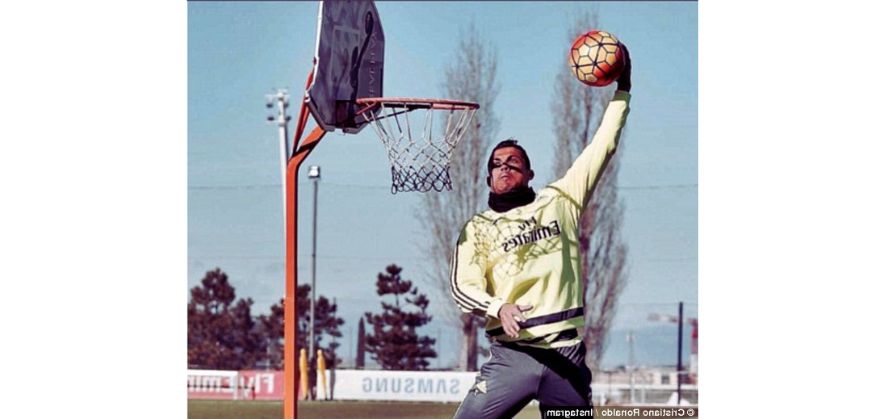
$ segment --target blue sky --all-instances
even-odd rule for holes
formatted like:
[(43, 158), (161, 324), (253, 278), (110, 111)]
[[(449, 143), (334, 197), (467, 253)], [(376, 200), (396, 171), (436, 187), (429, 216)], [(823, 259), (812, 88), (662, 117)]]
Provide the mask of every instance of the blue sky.
[[(498, 51), (498, 75), (502, 90), (494, 108), (501, 121), (498, 138), (515, 137), (529, 150), (537, 175), (536, 188), (551, 180), (553, 80), (572, 37), (565, 32), (575, 12), (595, 7), (601, 27), (628, 43), (634, 62), (632, 110), (622, 148), (621, 193), (626, 205), (624, 236), (630, 248), (630, 281), (622, 297), (615, 328), (652, 328), (644, 319), (650, 311), (675, 311), (676, 301), (697, 302), (697, 150), (697, 2), (603, 2), (595, 4), (562, 2), (432, 2), (378, 2), (378, 9), (386, 36), (385, 95), (439, 97), (443, 72), (453, 55), (459, 32), (472, 21)], [(315, 44), (317, 3), (313, 2), (274, 2), (214, 3), (192, 2), (188, 4), (188, 289), (196, 284), (207, 270), (219, 267), (228, 273), (239, 296), (255, 299), (254, 313), (262, 313), (282, 296), (284, 283), (283, 237), (277, 129), (265, 123), (264, 95), (276, 87), (289, 87), (297, 99), (311, 63)], [(317, 287), (320, 294), (336, 298), (346, 323), (342, 355), (348, 356), (349, 334), (363, 311), (379, 309), (373, 285), (378, 272), (392, 262), (404, 267), (404, 275), (429, 292), (419, 248), (425, 235), (414, 216), (418, 195), (389, 193), (389, 168), (382, 144), (369, 128), (355, 137), (330, 132), (304, 165), (322, 165), (318, 228)], [(309, 281), (311, 189), (303, 170), (300, 178), (299, 281)], [(443, 337), (443, 365), (458, 352), (440, 315), (428, 329), (428, 334)], [(447, 297), (431, 295), (431, 312), (450, 302)], [(607, 353), (607, 364), (623, 357)], [(686, 309), (695, 315), (696, 303)]]

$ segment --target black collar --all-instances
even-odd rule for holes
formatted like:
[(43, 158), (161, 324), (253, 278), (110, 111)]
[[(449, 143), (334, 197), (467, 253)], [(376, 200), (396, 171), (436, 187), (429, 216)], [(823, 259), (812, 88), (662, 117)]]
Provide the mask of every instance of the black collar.
[(496, 194), (490, 191), (488, 202), (490, 208), (495, 211), (501, 213), (508, 211), (514, 208), (528, 204), (534, 201), (536, 195), (533, 189), (527, 186), (524, 186), (502, 194)]

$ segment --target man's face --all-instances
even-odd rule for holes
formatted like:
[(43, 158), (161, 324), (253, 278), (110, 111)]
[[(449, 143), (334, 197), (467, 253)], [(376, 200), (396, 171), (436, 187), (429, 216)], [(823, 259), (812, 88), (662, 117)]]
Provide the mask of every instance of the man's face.
[(492, 157), (492, 163), (493, 167), (491, 173), (490, 187), (493, 193), (500, 194), (508, 192), (522, 186), (527, 186), (529, 181), (533, 178), (533, 172), (527, 169), (527, 164), (520, 150), (514, 147), (504, 147), (494, 151)]

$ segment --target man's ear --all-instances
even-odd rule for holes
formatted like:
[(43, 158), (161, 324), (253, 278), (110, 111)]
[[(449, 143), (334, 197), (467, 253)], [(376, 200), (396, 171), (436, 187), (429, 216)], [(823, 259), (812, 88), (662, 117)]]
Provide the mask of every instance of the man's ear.
[(528, 180), (532, 180), (534, 178), (534, 174), (533, 170), (529, 170), (528, 176)]

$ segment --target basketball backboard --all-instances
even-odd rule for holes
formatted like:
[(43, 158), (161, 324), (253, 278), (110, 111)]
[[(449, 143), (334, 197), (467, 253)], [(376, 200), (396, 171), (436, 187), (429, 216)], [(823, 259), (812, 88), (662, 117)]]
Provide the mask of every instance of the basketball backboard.
[(319, 2), (317, 43), (312, 82), (307, 91), (309, 108), (317, 123), (326, 131), (341, 129), (347, 133), (358, 133), (367, 123), (366, 118), (356, 118), (357, 99), (383, 96), (384, 36), (380, 19), (373, 1), (356, 1), (333, 0)]

